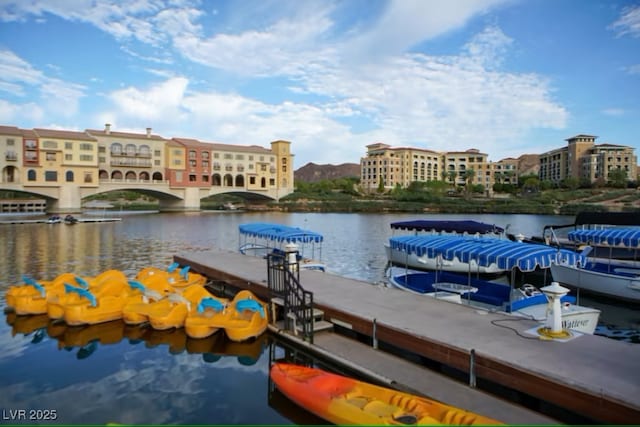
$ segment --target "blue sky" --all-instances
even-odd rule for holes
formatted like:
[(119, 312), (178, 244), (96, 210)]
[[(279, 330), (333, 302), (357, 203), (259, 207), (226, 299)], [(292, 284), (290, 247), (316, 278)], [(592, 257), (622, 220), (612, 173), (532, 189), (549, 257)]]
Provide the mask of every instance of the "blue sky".
[(581, 132), (599, 136), (598, 141), (640, 148), (640, 1), (580, 0), (342, 0), (238, 0), (234, 1), (184, 0), (15, 0), (0, 0), (0, 124), (29, 128), (98, 129), (111, 122), (112, 130), (142, 132), (148, 127), (164, 137), (185, 137), (223, 143), (269, 146), (270, 140), (290, 139), (297, 169), (308, 162), (331, 163), (358, 162), (372, 142), (450, 151), (478, 148), (493, 161), (565, 146), (565, 139)]

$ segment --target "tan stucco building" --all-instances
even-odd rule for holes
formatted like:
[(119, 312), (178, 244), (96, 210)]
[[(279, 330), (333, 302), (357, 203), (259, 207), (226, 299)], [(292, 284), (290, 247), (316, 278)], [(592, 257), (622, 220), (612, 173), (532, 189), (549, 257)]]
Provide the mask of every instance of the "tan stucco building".
[(635, 153), (635, 149), (631, 147), (611, 144), (594, 144), (597, 136), (580, 134), (567, 139), (567, 146), (549, 151), (540, 155), (540, 164), (539, 179), (559, 183), (570, 177), (591, 183), (595, 183), (599, 181), (606, 182), (611, 171), (615, 169), (621, 169), (626, 171), (628, 181), (635, 181), (637, 177), (637, 157)]

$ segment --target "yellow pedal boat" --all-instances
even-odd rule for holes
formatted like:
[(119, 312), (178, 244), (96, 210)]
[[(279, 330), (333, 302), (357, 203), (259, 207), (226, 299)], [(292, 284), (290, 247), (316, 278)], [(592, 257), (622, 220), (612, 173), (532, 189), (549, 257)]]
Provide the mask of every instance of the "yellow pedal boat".
[(197, 311), (188, 317), (185, 323), (185, 328), (188, 336), (195, 338), (205, 337), (220, 329), (224, 329), (225, 333), (230, 340), (240, 342), (256, 337), (264, 333), (268, 325), (268, 308), (266, 304), (255, 297), (253, 293), (247, 290), (239, 291), (230, 304), (223, 307), (213, 302), (199, 306)]
[[(186, 318), (190, 312), (195, 311), (201, 299), (216, 298), (201, 285), (193, 285), (188, 287), (181, 292), (176, 292), (159, 301), (150, 304), (146, 307), (144, 312), (148, 317), (149, 322), (152, 328), (159, 330), (184, 327)], [(222, 303), (226, 303), (229, 300), (221, 299)], [(137, 307), (142, 310), (142, 306)]]
[(180, 268), (179, 264), (174, 262), (165, 270), (155, 267), (148, 267), (141, 270), (136, 276), (136, 280), (145, 283), (151, 276), (159, 276), (163, 278), (174, 288), (185, 288), (192, 285), (199, 285), (204, 286), (206, 283), (206, 277), (197, 273), (190, 272), (190, 266), (185, 266)]
[(65, 307), (72, 304), (87, 303), (83, 299), (84, 295), (77, 290), (82, 289), (90, 292), (95, 298), (101, 298), (108, 295), (119, 295), (126, 292), (129, 287), (126, 276), (120, 270), (108, 270), (94, 277), (87, 279), (76, 276), (74, 282), (63, 282), (61, 291), (51, 294), (47, 299), (47, 313), (51, 319), (62, 319), (65, 314)]
[(64, 273), (49, 281), (39, 281), (27, 276), (23, 276), (23, 284), (11, 286), (5, 295), (7, 306), (20, 315), (43, 314), (47, 314), (47, 299), (52, 296), (64, 293), (64, 282), (76, 283), (76, 275), (72, 273)]
[(275, 363), (270, 370), (270, 377), (281, 392), (291, 400), (315, 415), (335, 424), (380, 425), (489, 425), (504, 424), (493, 419), (430, 399), (406, 393), (335, 374), (319, 369), (284, 363)]
[(110, 288), (102, 294), (98, 294), (91, 289), (86, 290), (84, 289), (67, 287), (67, 290), (72, 293), (76, 293), (83, 298), (81, 301), (68, 303), (64, 306), (64, 319), (67, 324), (72, 325), (76, 325), (95, 324), (122, 319), (124, 307), (129, 303), (135, 304), (150, 300), (161, 300), (170, 289), (161, 283), (157, 283), (158, 287), (153, 289), (135, 280), (133, 281), (128, 281), (126, 286), (119, 288), (113, 283)]

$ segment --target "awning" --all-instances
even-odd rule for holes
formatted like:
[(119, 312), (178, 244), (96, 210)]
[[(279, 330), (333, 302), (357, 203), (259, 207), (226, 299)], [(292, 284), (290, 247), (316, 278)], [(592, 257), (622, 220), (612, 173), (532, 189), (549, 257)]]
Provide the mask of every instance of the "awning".
[(240, 225), (239, 230), (240, 234), (281, 242), (318, 243), (323, 242), (323, 236), (318, 233), (301, 229), (296, 227), (292, 227), (278, 224), (266, 223), (250, 223)]
[(574, 242), (588, 244), (606, 245), (611, 246), (620, 246), (632, 248), (640, 248), (640, 228), (633, 228), (622, 227), (618, 228), (588, 229), (575, 230), (568, 233), (568, 239)]
[(423, 231), (446, 232), (464, 233), (473, 234), (502, 233), (504, 229), (493, 224), (489, 224), (470, 220), (419, 220), (412, 220), (410, 221), (404, 221), (394, 222), (390, 224), (392, 229)]
[(523, 271), (532, 271), (538, 268), (549, 268), (552, 263), (563, 263), (574, 265), (579, 262), (584, 265), (586, 259), (584, 255), (565, 249), (559, 249), (540, 244), (533, 244), (494, 238), (459, 236), (422, 235), (418, 236), (399, 236), (390, 238), (390, 245), (392, 249), (415, 254), (419, 257), (435, 258), (439, 256), (446, 260), (452, 260), (456, 258), (460, 261), (466, 263), (473, 259), (479, 266), (487, 266), (495, 264), (501, 269), (508, 270), (516, 267)]

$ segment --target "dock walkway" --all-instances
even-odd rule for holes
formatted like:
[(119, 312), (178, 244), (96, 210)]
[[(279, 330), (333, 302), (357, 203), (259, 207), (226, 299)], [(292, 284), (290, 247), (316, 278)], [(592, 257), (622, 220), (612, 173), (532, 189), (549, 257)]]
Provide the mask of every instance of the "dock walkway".
[[(640, 422), (640, 370), (637, 366), (640, 355), (640, 345), (622, 342), (591, 335), (583, 335), (566, 342), (540, 340), (526, 333), (539, 323), (498, 313), (490, 313), (467, 306), (417, 296), (407, 292), (320, 272), (302, 270), (300, 274), (301, 286), (314, 293), (314, 304), (325, 312), (325, 319), (339, 325), (458, 370), (468, 373), (473, 349), (476, 377), (505, 386), (600, 422), (618, 424)], [(174, 257), (179, 262), (211, 278), (225, 281), (235, 287), (249, 289), (262, 298), (268, 298), (266, 261), (234, 252), (215, 249), (210, 251), (184, 254)], [(388, 373), (382, 375), (402, 384), (402, 378), (393, 378), (397, 365), (387, 364)], [(351, 353), (350, 357), (355, 364), (364, 363)], [(323, 341), (318, 336), (318, 348)], [(522, 420), (515, 423), (536, 422)], [(326, 348), (334, 353), (339, 350)], [(355, 349), (356, 340), (351, 340)]]

